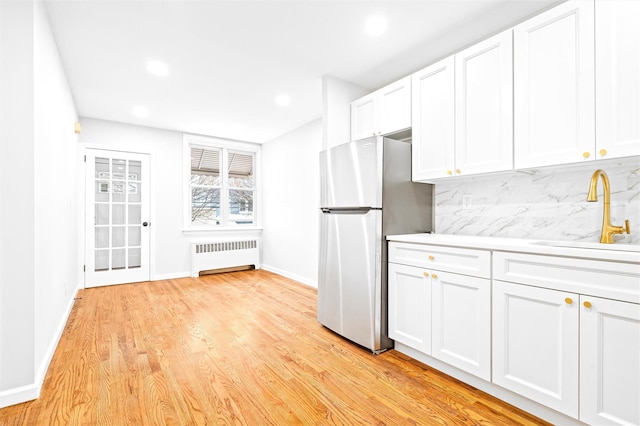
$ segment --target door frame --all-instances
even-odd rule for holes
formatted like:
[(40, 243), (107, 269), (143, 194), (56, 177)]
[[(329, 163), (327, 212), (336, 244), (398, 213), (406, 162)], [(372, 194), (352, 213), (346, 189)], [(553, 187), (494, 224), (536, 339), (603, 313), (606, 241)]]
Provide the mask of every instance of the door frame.
[[(153, 179), (155, 167), (155, 156), (149, 151), (133, 150), (127, 147), (115, 145), (114, 146), (89, 143), (85, 143), (79, 151), (79, 162), (80, 166), (78, 183), (80, 217), (82, 218), (79, 222), (79, 242), (78, 246), (81, 247), (78, 254), (81, 267), (79, 271), (80, 278), (79, 281), (84, 289), (93, 287), (87, 287), (86, 278), (86, 274), (87, 234), (86, 212), (87, 208), (87, 189), (86, 185), (87, 179), (87, 165), (86, 160), (87, 154), (87, 150), (94, 150), (109, 151), (114, 153), (141, 154), (149, 156), (149, 220), (150, 224), (155, 224), (155, 183)], [(155, 239), (156, 241), (155, 226), (149, 226), (149, 280), (154, 280), (156, 261)]]

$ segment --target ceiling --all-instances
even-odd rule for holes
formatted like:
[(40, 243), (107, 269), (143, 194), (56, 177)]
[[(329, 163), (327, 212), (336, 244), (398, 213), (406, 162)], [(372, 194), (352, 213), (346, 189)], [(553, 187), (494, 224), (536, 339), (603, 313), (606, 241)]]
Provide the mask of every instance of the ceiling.
[[(373, 90), (414, 72), (444, 56), (522, 20), (558, 0), (411, 0), (379, 1), (357, 0), (167, 0), (45, 0), (54, 34), (80, 116), (102, 119), (253, 142), (263, 143), (322, 116), (322, 77), (328, 75)], [(370, 37), (363, 32), (366, 19), (380, 15), (387, 17), (388, 29), (382, 36)], [(146, 69), (148, 60), (160, 60), (168, 66), (168, 76), (153, 76)], [(274, 98), (282, 93), (291, 98), (289, 106), (276, 105)], [(146, 108), (149, 116), (139, 117), (131, 112), (137, 105)]]

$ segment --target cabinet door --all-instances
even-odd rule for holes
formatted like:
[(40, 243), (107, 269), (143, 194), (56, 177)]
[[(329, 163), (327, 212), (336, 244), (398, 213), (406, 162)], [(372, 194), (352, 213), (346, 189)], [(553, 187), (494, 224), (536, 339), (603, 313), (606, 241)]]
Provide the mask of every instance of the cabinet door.
[(432, 276), (432, 356), (486, 380), (491, 380), (491, 301), (490, 280), (445, 272), (433, 271)]
[(375, 125), (376, 119), (375, 94), (372, 93), (351, 103), (351, 140), (353, 141), (373, 136), (377, 134)]
[(513, 53), (512, 31), (508, 30), (473, 46), (455, 55), (456, 113), (455, 156), (456, 169), (463, 175), (509, 170), (513, 167)]
[(389, 337), (408, 346), (427, 354), (431, 354), (431, 293), (430, 276), (424, 269), (391, 263), (388, 264), (388, 321)]
[(503, 387), (577, 419), (578, 413), (578, 325), (579, 315), (578, 296), (574, 294), (523, 285), (493, 281), (493, 382)]
[[(636, 425), (640, 423), (640, 305), (592, 297), (581, 296), (580, 311), (580, 420), (589, 424), (623, 424)], [(589, 302), (590, 307), (585, 307), (584, 302)]]
[(524, 168), (584, 161), (584, 157), (593, 160), (595, 145), (594, 109), (594, 3), (582, 1), (568, 1), (515, 27), (514, 32), (514, 44), (515, 168)]
[(411, 127), (411, 79), (410, 76), (393, 83), (377, 91), (378, 96), (377, 100), (378, 104), (378, 128), (379, 134), (384, 135), (406, 129)]
[(412, 75), (412, 180), (419, 181), (448, 176), (454, 173), (454, 60), (453, 56), (436, 63)]
[(596, 34), (596, 132), (597, 158), (607, 158), (640, 155), (640, 24), (640, 1), (607, 1), (599, 0), (595, 2), (596, 12), (595, 16)]

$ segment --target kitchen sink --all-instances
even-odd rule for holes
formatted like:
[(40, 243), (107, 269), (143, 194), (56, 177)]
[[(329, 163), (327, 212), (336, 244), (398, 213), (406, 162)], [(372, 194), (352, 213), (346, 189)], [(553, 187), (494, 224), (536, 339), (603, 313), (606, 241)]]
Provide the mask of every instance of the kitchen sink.
[(539, 241), (530, 243), (534, 245), (567, 248), (590, 249), (607, 250), (631, 252), (640, 252), (640, 245), (626, 244), (623, 243), (619, 244), (610, 244), (586, 242), (555, 241)]

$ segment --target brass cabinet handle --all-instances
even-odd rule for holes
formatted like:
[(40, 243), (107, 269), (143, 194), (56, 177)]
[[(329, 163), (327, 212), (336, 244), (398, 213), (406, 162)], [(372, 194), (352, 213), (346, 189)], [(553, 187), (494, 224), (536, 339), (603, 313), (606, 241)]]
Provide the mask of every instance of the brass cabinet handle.
[(587, 301), (586, 300), (583, 304), (584, 307), (587, 308), (591, 308), (592, 306), (591, 302)]
[(583, 154), (583, 158), (585, 158), (585, 159), (590, 157), (590, 153), (588, 152), (584, 152)]
[(452, 171), (451, 170), (447, 170), (447, 174), (450, 175), (452, 175)]
[(434, 260), (434, 256), (433, 255), (429, 255), (428, 258), (430, 260)]
[(461, 173), (460, 169), (456, 169), (456, 173), (460, 174)]
[(431, 277), (435, 279), (436, 277), (437, 279), (437, 274), (433, 273), (432, 272)]
[(605, 149), (601, 149), (599, 152), (599, 153), (601, 156), (605, 156), (607, 154), (607, 150)]
[(625, 221), (625, 229), (627, 234), (631, 234), (630, 227), (630, 223), (628, 219), (626, 220)]
[(565, 297), (565, 302), (570, 305), (574, 302), (573, 301), (571, 298), (567, 297), (566, 299)]
[(430, 276), (429, 275), (429, 273), (425, 271), (424, 273), (423, 271), (423, 276), (426, 277)]

